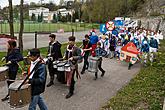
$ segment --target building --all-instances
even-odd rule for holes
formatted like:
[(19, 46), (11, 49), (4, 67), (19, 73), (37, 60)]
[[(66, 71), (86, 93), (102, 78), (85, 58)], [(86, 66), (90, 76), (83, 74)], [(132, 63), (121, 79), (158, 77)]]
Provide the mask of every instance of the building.
[(31, 19), (32, 14), (36, 14), (35, 15), (37, 18), (39, 14), (40, 16), (42, 12), (43, 14), (43, 20), (46, 22), (51, 22), (49, 21), (53, 20), (53, 16), (54, 14), (58, 15), (60, 12), (61, 16), (67, 16), (68, 14), (73, 15), (74, 11), (73, 9), (68, 9), (68, 10), (65, 8), (59, 9), (56, 11), (49, 11), (49, 9), (48, 8), (40, 7), (39, 8), (31, 9), (29, 11), (29, 16)]
[(43, 14), (43, 19), (44, 21), (48, 21), (49, 11), (49, 9), (48, 8), (40, 7), (39, 8), (29, 9), (29, 16), (31, 19), (32, 14), (35, 14), (36, 18), (39, 14), (40, 16), (42, 12)]

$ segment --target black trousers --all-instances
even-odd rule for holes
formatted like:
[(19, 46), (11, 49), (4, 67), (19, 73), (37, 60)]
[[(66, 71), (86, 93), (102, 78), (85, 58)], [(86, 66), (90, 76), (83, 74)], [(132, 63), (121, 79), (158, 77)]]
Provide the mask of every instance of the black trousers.
[(57, 72), (57, 69), (53, 68), (53, 62), (49, 62), (48, 65), (49, 74), (50, 78), (50, 81), (54, 81), (54, 76)]
[[(100, 60), (98, 66), (98, 68), (102, 73), (106, 71), (104, 69), (103, 71), (102, 64), (102, 58), (98, 59)], [(95, 75), (95, 77), (98, 77), (98, 73), (97, 75), (98, 72), (96, 72)]]
[(88, 67), (89, 65), (88, 58), (89, 54), (85, 53), (84, 58), (84, 63), (82, 71), (84, 72)]
[(74, 93), (74, 89), (75, 83), (74, 77), (76, 70), (74, 68), (71, 81), (71, 84), (69, 88), (69, 93), (73, 93), (72, 94)]

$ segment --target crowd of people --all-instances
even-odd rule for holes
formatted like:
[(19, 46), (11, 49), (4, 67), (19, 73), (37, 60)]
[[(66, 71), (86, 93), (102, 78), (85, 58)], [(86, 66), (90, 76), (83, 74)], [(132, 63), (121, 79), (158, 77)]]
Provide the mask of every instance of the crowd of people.
[[(153, 61), (154, 53), (158, 51), (160, 40), (164, 38), (160, 31), (156, 32), (142, 28), (130, 28), (126, 29), (121, 29), (114, 33), (113, 31), (109, 31), (103, 34), (98, 36), (95, 30), (93, 30), (88, 34), (86, 34), (82, 43), (81, 47), (76, 46), (76, 39), (73, 35), (68, 38), (68, 45), (64, 54), (62, 57), (61, 48), (61, 44), (56, 39), (56, 35), (53, 34), (49, 35), (49, 39), (50, 39), (47, 57), (48, 59), (47, 64), (48, 62), (48, 67), (50, 79), (47, 87), (51, 87), (54, 83), (55, 75), (56, 75), (58, 81), (69, 86), (69, 91), (67, 95), (66, 94), (66, 99), (70, 98), (74, 93), (76, 79), (81, 78), (79, 74), (78, 67), (78, 63), (83, 61), (83, 67), (80, 73), (83, 75), (89, 66), (89, 56), (96, 57), (98, 58), (98, 68), (101, 72), (101, 77), (105, 76), (105, 71), (102, 67), (102, 63), (103, 59), (102, 57), (109, 58), (111, 59), (116, 57), (118, 61), (120, 58), (121, 48), (126, 45), (130, 42), (133, 42), (139, 52), (137, 56), (144, 55), (144, 64), (148, 63), (147, 62), (147, 56), (152, 63)], [(45, 86), (47, 77), (47, 73), (45, 64), (46, 62), (41, 58), (39, 49), (30, 49), (28, 56), (31, 61), (29, 68), (29, 78), (27, 83), (31, 84), (32, 95), (31, 102), (29, 106), (29, 110), (35, 110), (38, 103), (41, 110), (46, 110), (48, 109), (41, 96), (39, 95), (45, 91)], [(8, 86), (16, 79), (16, 75), (18, 71), (18, 62), (23, 60), (23, 56), (20, 54), (19, 50), (16, 46), (16, 41), (8, 41), (8, 51), (7, 56), (1, 60), (5, 60), (9, 67), (9, 77), (12, 81), (8, 80)], [(70, 62), (71, 70), (66, 72), (62, 71), (58, 71), (57, 68), (54, 68), (54, 64), (53, 62), (58, 60), (63, 61), (65, 60)], [(1, 100), (4, 101), (9, 99), (9, 93), (8, 95)], [(94, 81), (98, 78), (98, 72), (95, 73)], [(130, 69), (133, 64), (129, 63), (128, 69)]]

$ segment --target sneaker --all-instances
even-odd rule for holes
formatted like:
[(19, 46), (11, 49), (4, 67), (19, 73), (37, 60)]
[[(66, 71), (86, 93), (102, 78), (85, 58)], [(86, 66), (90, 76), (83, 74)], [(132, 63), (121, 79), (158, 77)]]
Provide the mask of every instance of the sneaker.
[(74, 93), (68, 93), (65, 98), (67, 99), (71, 97), (73, 94)]
[(103, 71), (101, 75), (101, 77), (103, 77), (105, 73), (105, 71)]
[(9, 96), (7, 94), (7, 96), (1, 99), (1, 101), (4, 101), (9, 100)]
[(54, 83), (53, 82), (49, 82), (47, 85), (47, 87), (49, 87), (53, 85)]

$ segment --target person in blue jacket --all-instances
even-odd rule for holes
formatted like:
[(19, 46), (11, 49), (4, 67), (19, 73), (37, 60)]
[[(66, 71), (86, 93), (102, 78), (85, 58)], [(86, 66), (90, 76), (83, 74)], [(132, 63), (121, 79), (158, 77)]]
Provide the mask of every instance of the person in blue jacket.
[[(102, 72), (101, 77), (103, 77), (105, 73), (105, 71), (102, 67), (102, 57), (107, 55), (107, 53), (102, 47), (101, 49), (101, 44), (99, 41), (97, 44), (97, 48), (95, 49), (96, 55), (96, 57), (99, 57), (98, 69)], [(96, 80), (98, 77), (98, 72), (95, 72), (95, 76), (94, 80)]]
[(89, 38), (90, 39), (90, 43), (92, 48), (91, 51), (91, 55), (94, 56), (96, 55), (95, 50), (97, 46), (97, 41), (98, 43), (99, 39), (95, 32), (91, 32), (91, 34)]
[[(9, 68), (8, 75), (9, 80), (7, 80), (8, 88), (10, 84), (14, 82), (13, 80), (17, 79), (16, 78), (16, 77), (18, 70), (19, 67), (18, 62), (23, 60), (23, 57), (21, 53), (20, 52), (19, 48), (15, 47), (18, 45), (16, 45), (16, 41), (14, 40), (9, 40), (7, 44), (8, 50), (7, 54), (6, 56), (2, 58), (2, 60), (3, 62), (6, 58), (6, 63)], [(9, 93), (2, 99), (0, 100), (5, 101), (9, 99)]]
[[(30, 71), (28, 72), (33, 72), (31, 74), (29, 73), (27, 74), (30, 74), (28, 83), (31, 84), (31, 95), (32, 95), (30, 104), (29, 105), (29, 109), (27, 110), (36, 110), (36, 106), (38, 105), (40, 109), (41, 110), (48, 110), (48, 109), (43, 99), (40, 94), (44, 92), (45, 90), (46, 79), (47, 75), (46, 66), (44, 62), (40, 57), (40, 53), (39, 49), (34, 48), (29, 51), (29, 59), (31, 60)], [(34, 68), (34, 72), (31, 71), (33, 71)]]

